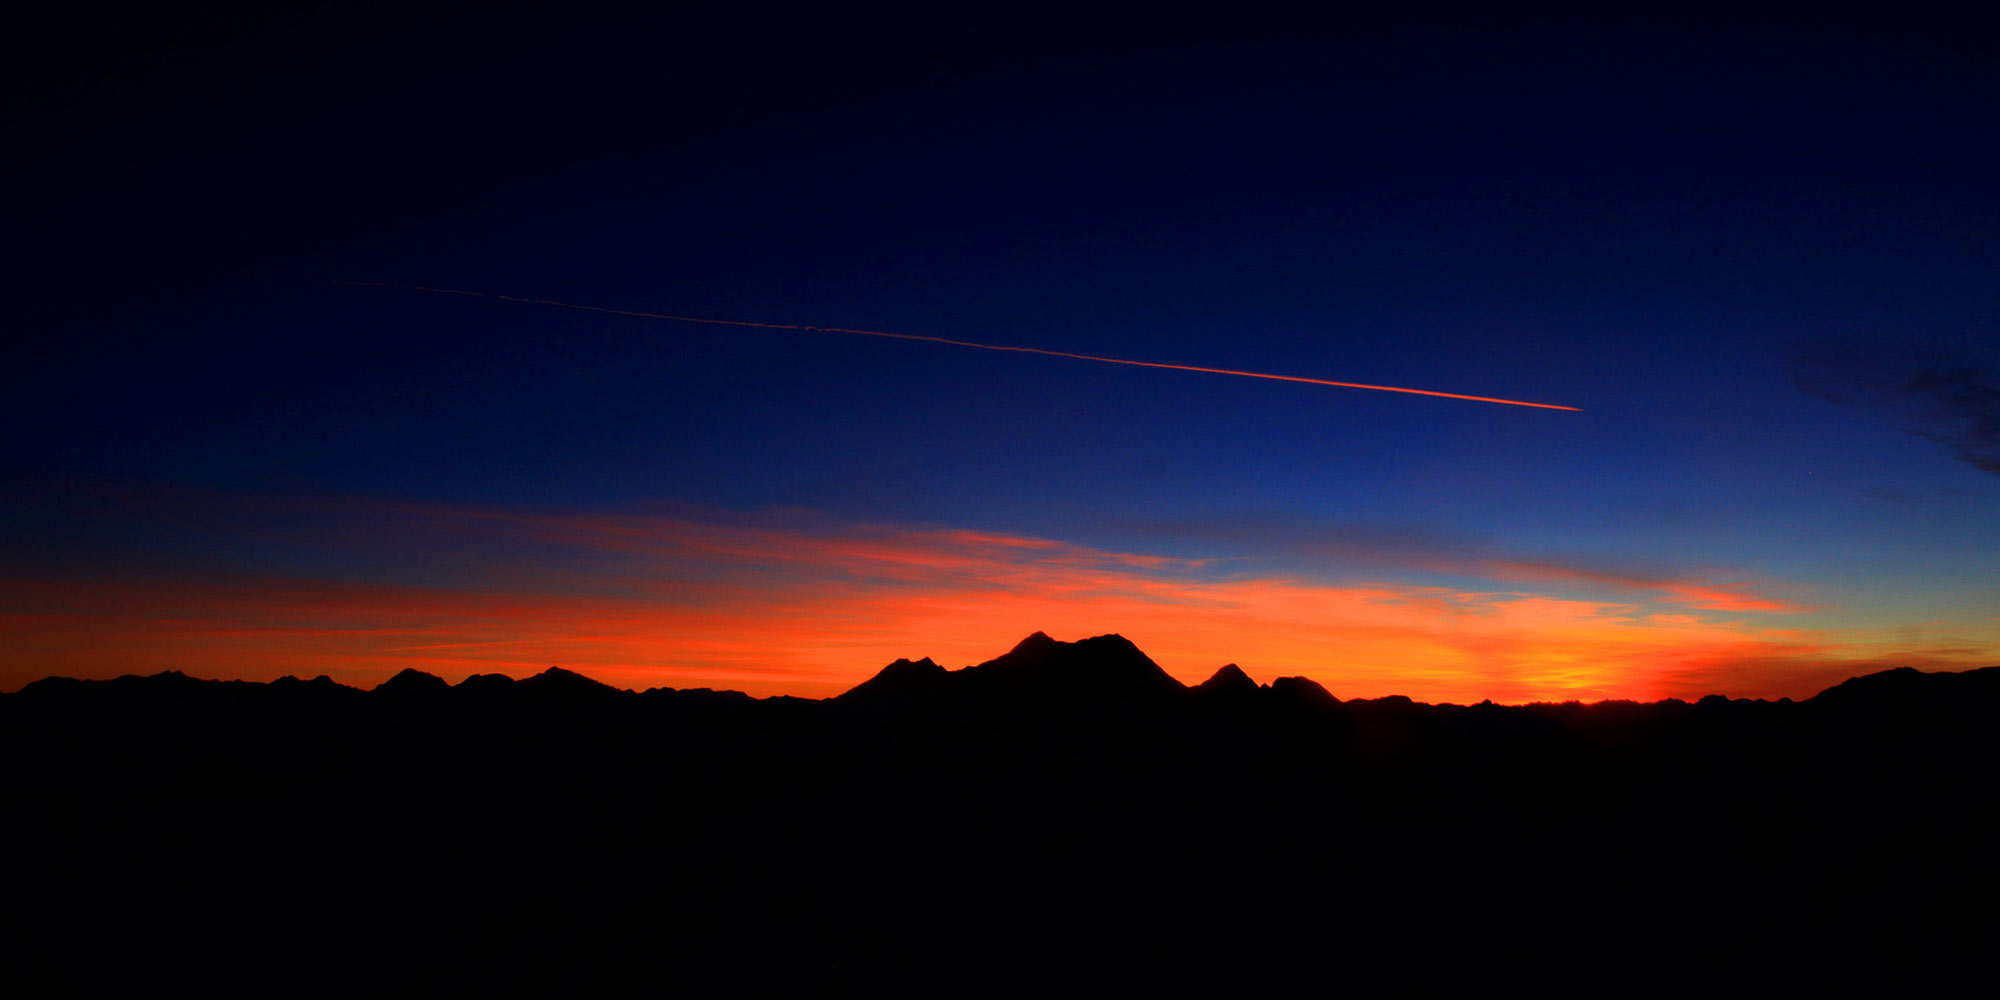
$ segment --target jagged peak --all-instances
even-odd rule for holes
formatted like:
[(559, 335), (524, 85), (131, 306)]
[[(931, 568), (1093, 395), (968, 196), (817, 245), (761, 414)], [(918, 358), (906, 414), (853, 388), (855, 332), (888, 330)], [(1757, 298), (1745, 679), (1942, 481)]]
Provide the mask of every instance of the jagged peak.
[(876, 696), (888, 691), (905, 691), (913, 687), (926, 686), (949, 672), (927, 656), (919, 660), (913, 661), (906, 658), (899, 658), (884, 667), (873, 676), (836, 697), (845, 698), (852, 696), (867, 697)]
[(1208, 679), (1194, 686), (1192, 690), (1205, 694), (1214, 693), (1253, 692), (1261, 689), (1237, 664), (1231, 663), (1220, 668)]
[(1016, 644), (1009, 653), (1019, 653), (1048, 650), (1065, 644), (1055, 640), (1042, 631), (1036, 631)]
[(940, 674), (946, 669), (927, 656), (921, 659), (913, 661), (907, 658), (899, 658), (878, 671), (877, 676), (910, 676)]
[(550, 666), (544, 670), (519, 682), (536, 688), (595, 692), (599, 691), (614, 692), (619, 689), (590, 677), (558, 666)]

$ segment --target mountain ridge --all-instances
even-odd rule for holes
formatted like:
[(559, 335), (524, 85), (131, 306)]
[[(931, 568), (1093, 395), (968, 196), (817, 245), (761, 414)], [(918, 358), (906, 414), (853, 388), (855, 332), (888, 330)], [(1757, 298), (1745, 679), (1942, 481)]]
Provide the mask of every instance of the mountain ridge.
[[(953, 670), (929, 658), (895, 660), (844, 692), (818, 699), (777, 696), (756, 697), (728, 689), (620, 688), (555, 664), (523, 679), (500, 673), (471, 674), (455, 684), (417, 668), (406, 668), (369, 689), (343, 684), (323, 674), (306, 681), (287, 675), (268, 682), (196, 678), (179, 669), (105, 679), (84, 679), (55, 675), (33, 681), (0, 699), (71, 694), (101, 686), (127, 694), (201, 691), (208, 685), (234, 685), (323, 694), (333, 690), (400, 699), (470, 696), (579, 698), (698, 692), (765, 703), (780, 698), (809, 702), (865, 703), (883, 701), (907, 703), (927, 697), (983, 697), (1014, 701), (1053, 696), (1150, 700), (1186, 693), (1239, 699), (1262, 696), (1308, 706), (1379, 703), (1441, 708), (1466, 707), (1450, 702), (1418, 702), (1401, 695), (1345, 701), (1318, 682), (1303, 676), (1276, 677), (1261, 686), (1235, 663), (1226, 664), (1203, 682), (1188, 686), (1168, 674), (1132, 642), (1114, 632), (1065, 643), (1037, 630), (994, 659)], [(1856, 675), (1804, 699), (1749, 699), (1710, 694), (1699, 700), (1761, 704), (1847, 702), (1904, 698), (1928, 685), (1947, 684), (1966, 691), (2000, 689), (2000, 665), (1957, 671), (1924, 671), (1905, 666)], [(1611, 699), (1586, 703), (1533, 702), (1495, 707), (1514, 708), (1562, 704), (1659, 706), (1683, 702), (1676, 697), (1651, 702)]]
[[(1196, 931), (1227, 944), (1203, 953), (1230, 977), (1276, 933), (1290, 933), (1284, 952), (1323, 972), (1330, 940), (1388, 969), (1420, 968), (1447, 950), (1476, 978), (1558, 940), (1574, 954), (1649, 975), (1667, 952), (1728, 975), (1732, 946), (1790, 958), (1813, 953), (1875, 955), (1881, 914), (1895, 914), (1913, 953), (1983, 955), (1988, 928), (1956, 916), (1995, 888), (1992, 771), (2000, 762), (2000, 670), (1866, 674), (1809, 700), (1435, 706), (1400, 697), (1342, 700), (1307, 677), (1257, 683), (1235, 664), (1187, 687), (1117, 635), (1063, 643), (1038, 633), (986, 662), (950, 671), (930, 659), (898, 659), (839, 697), (815, 701), (702, 689), (618, 690), (565, 668), (446, 681), (412, 670), (365, 691), (321, 678), (259, 682), (199, 680), (177, 670), (98, 682), (51, 678), (0, 698), (0, 751), (10, 762), (10, 836), (19, 864), (9, 907), (33, 921), (41, 948), (87, 967), (104, 921), (128, 912), (200, 963), (216, 955), (217, 931), (295, 976), (325, 943), (353, 940), (352, 901), (364, 905), (377, 934), (407, 950), (437, 947), (448, 982), (488, 975), (499, 993), (537, 964), (549, 992), (582, 974), (753, 977), (783, 965), (809, 983), (936, 970), (931, 986), (1000, 963), (1038, 974), (1087, 948), (1118, 969)], [(387, 959), (353, 966), (380, 982), (402, 967)], [(1148, 967), (1178, 977), (1177, 953)]]

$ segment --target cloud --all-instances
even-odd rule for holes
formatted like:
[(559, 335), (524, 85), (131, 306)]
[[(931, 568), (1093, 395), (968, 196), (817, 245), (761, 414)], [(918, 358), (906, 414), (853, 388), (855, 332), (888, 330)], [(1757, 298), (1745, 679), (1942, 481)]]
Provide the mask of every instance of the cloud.
[(1506, 552), (1485, 539), (1414, 525), (1321, 522), (1267, 513), (1243, 512), (1226, 516), (1130, 521), (1121, 526), (1141, 536), (1206, 544), (1257, 557), (1280, 557), (1306, 568), (1351, 570), (1356, 567), (1410, 570), (1500, 582), (1566, 586), (1668, 602), (1705, 610), (1789, 613), (1813, 610), (1808, 606), (1771, 593), (1769, 585), (1744, 579), (1744, 573), (1712, 568), (1688, 571), (1567, 554)]
[(2000, 373), (1978, 358), (1941, 349), (1848, 340), (1826, 340), (1803, 347), (1794, 359), (1793, 378), (1801, 390), (1828, 401), (1866, 411), (1904, 430), (1948, 447), (1961, 460), (1989, 474), (2000, 475)]

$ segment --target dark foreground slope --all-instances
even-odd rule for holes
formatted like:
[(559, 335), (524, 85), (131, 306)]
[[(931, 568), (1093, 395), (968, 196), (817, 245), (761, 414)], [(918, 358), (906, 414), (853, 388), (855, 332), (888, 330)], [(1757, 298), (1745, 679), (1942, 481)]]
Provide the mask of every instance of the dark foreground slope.
[(1892, 977), (1923, 982), (1979, 964), (1993, 931), (1997, 669), (1942, 675), (1902, 670), (1855, 679), (1807, 701), (1460, 707), (1342, 700), (1302, 678), (1259, 686), (1232, 666), (1187, 689), (1116, 635), (1063, 644), (1037, 634), (1000, 659), (959, 671), (902, 660), (840, 698), (816, 702), (704, 691), (621, 692), (559, 669), (520, 681), (489, 674), (454, 685), (409, 672), (367, 693), (324, 681), (209, 682), (170, 673), (105, 682), (45, 681), (0, 699), (0, 737), (9, 765), (7, 938), (16, 968), (55, 967), (75, 986), (184, 979), (220, 988), (667, 989), (690, 984), (790, 985), (891, 980), (938, 988), (1078, 975), (1111, 986), (1209, 977), (1252, 984), (1303, 973), (1344, 989), (1433, 991), (1505, 978), (1563, 992), (1597, 992), (1718, 976), (1740, 986)]

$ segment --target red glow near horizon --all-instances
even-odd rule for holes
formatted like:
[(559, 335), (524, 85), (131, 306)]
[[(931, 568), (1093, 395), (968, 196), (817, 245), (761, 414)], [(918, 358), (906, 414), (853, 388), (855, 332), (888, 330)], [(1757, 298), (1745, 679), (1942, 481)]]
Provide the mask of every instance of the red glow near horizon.
[[(1729, 696), (1804, 697), (1854, 674), (1902, 663), (1952, 669), (1975, 665), (1964, 650), (1891, 650), (1853, 636), (1763, 624), (1735, 616), (1790, 607), (1735, 584), (1612, 578), (1620, 597), (1561, 596), (1501, 586), (1472, 590), (1394, 582), (1332, 583), (1278, 575), (1217, 577), (1199, 560), (1103, 551), (1052, 540), (955, 529), (739, 523), (631, 515), (566, 515), (404, 506), (393, 510), (424, 538), (459, 532), (483, 551), (521, 542), (601, 555), (617, 568), (577, 577), (521, 566), (503, 587), (482, 572), (480, 586), (424, 587), (275, 578), (129, 581), (0, 580), (0, 631), (10, 652), (0, 689), (52, 674), (101, 677), (179, 669), (198, 676), (268, 679), (289, 673), (369, 686), (409, 666), (456, 680), (482, 671), (526, 675), (557, 664), (623, 687), (718, 687), (820, 698), (847, 689), (895, 658), (929, 656), (953, 668), (992, 658), (1037, 629), (1068, 640), (1112, 632), (1127, 636), (1183, 682), (1196, 683), (1231, 661), (1259, 679), (1311, 676), (1341, 698), (1405, 695), (1422, 701), (1470, 703)], [(1555, 580), (1565, 571), (1536, 564), (1535, 572)], [(1591, 583), (1579, 570), (1564, 582)]]

